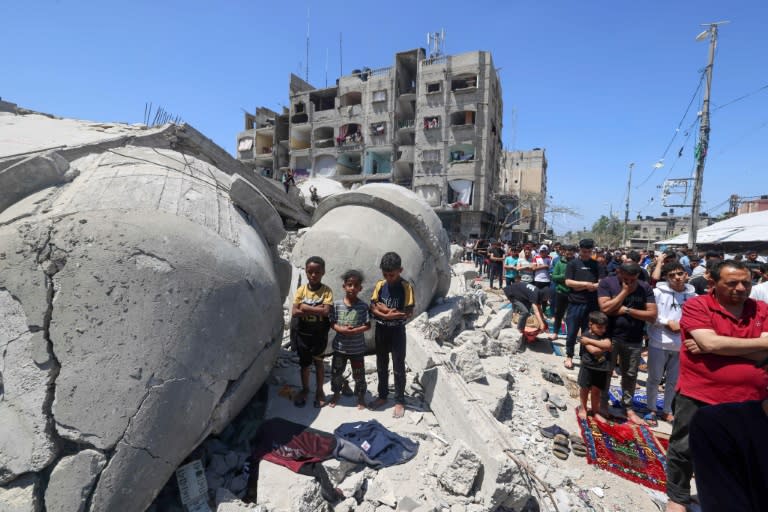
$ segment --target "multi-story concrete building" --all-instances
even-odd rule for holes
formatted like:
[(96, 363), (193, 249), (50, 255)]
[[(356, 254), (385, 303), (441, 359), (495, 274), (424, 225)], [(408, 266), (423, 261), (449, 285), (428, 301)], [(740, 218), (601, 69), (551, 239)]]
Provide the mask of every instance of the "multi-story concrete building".
[[(668, 239), (688, 232), (690, 227), (690, 216), (674, 216), (674, 209), (668, 213), (663, 211), (659, 217), (650, 216), (639, 217), (635, 220), (630, 220), (627, 224), (627, 235), (630, 247), (637, 249), (646, 248), (653, 248), (653, 244), (658, 241)], [(706, 227), (713, 223), (714, 219), (710, 217), (706, 213), (702, 213), (699, 218), (699, 229)]]
[[(451, 56), (443, 55), (427, 57), (424, 48), (395, 53), (393, 66), (376, 69), (362, 68), (339, 78), (334, 86), (318, 89), (292, 74), (290, 85), (290, 109), (283, 117), (264, 109), (265, 125), (261, 126), (258, 111), (251, 124), (246, 115), (246, 130), (238, 135), (239, 156), (252, 158), (255, 167), (272, 169), (272, 176), (277, 180), (289, 167), (297, 180), (309, 177), (326, 177), (339, 181), (348, 188), (371, 182), (392, 182), (413, 190), (433, 207), (450, 234), (483, 236), (495, 225), (498, 209), (493, 190), (497, 178), (501, 147), (502, 98), (500, 84), (490, 52), (478, 51)], [(248, 153), (250, 143), (255, 153)], [(281, 120), (285, 116), (287, 127)]]
[(261, 107), (256, 109), (255, 114), (245, 113), (245, 129), (237, 135), (237, 158), (243, 162), (252, 165), (257, 172), (265, 177), (280, 178), (280, 169), (287, 167), (289, 154), (288, 149), (288, 115), (287, 110), (281, 115), (267, 108)]
[(540, 235), (546, 231), (544, 216), (547, 194), (547, 161), (544, 149), (535, 148), (529, 151), (506, 151), (502, 153), (501, 159), (497, 199), (502, 211), (499, 215), (502, 223), (501, 230), (501, 238), (518, 241), (525, 236), (533, 240), (538, 240)]

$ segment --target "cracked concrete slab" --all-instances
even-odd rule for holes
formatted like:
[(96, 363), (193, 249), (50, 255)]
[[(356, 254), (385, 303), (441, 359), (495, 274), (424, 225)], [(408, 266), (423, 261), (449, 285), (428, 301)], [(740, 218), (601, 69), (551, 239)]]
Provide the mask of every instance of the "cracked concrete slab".
[(45, 506), (47, 512), (84, 512), (88, 499), (92, 492), (93, 485), (107, 462), (105, 455), (99, 451), (86, 449), (70, 456), (62, 457), (58, 462), (52, 472), (45, 493)]
[(43, 470), (56, 456), (57, 448), (49, 430), (45, 407), (48, 396), (47, 388), (53, 375), (54, 368), (49, 362), (39, 366), (34, 360), (32, 339), (40, 339), (40, 333), (29, 332), (26, 316), (20, 303), (6, 290), (0, 289), (0, 316), (3, 320), (0, 329), (0, 375), (3, 381), (0, 396), (0, 423), (3, 433), (0, 437), (0, 485), (8, 483), (21, 474)]

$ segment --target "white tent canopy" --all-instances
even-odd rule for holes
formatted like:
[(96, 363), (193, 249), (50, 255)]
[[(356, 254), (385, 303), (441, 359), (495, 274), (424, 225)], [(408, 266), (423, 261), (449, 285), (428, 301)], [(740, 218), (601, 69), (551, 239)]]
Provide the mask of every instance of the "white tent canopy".
[[(696, 244), (711, 244), (768, 242), (768, 210), (753, 213), (738, 215), (698, 230)], [(684, 233), (675, 237), (654, 243), (656, 245), (685, 245), (688, 241), (688, 234)]]

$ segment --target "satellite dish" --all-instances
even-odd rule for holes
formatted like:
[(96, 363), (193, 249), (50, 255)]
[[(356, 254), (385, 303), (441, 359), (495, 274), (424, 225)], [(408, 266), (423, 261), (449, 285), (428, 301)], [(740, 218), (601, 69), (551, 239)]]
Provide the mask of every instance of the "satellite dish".
[(698, 41), (702, 41), (706, 39), (709, 34), (709, 29), (707, 29), (696, 36), (695, 40)]

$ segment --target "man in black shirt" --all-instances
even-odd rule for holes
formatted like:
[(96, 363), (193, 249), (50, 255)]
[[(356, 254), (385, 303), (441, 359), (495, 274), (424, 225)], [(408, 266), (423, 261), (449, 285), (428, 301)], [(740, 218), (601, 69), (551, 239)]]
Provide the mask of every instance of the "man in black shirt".
[(766, 269), (766, 265), (758, 260), (757, 257), (758, 255), (756, 250), (749, 250), (746, 254), (746, 258), (745, 263), (750, 271), (752, 276), (752, 280), (753, 284), (757, 284), (764, 278)]
[[(614, 366), (618, 357), (621, 370), (622, 406), (626, 408), (628, 419), (634, 423), (646, 424), (630, 407), (635, 392), (640, 356), (643, 349), (643, 335), (646, 322), (655, 322), (657, 311), (653, 289), (646, 283), (638, 279), (642, 267), (632, 261), (619, 267), (616, 276), (609, 276), (600, 281), (598, 289), (598, 300), (601, 311), (609, 316), (609, 334), (613, 343), (612, 358)], [(608, 384), (604, 393), (603, 401), (607, 404)]]
[(598, 309), (597, 302), (597, 293), (598, 281), (601, 276), (597, 262), (591, 259), (594, 241), (590, 239), (582, 239), (579, 244), (579, 255), (568, 263), (565, 276), (565, 284), (571, 290), (568, 296), (569, 304), (566, 317), (567, 336), (566, 341), (566, 357), (564, 365), (567, 369), (573, 369), (573, 359), (577, 337), (580, 329), (585, 334), (588, 328), (588, 316), (590, 312)]
[(495, 241), (492, 245), (488, 255), (490, 261), (489, 280), (491, 289), (495, 289), (494, 284), (495, 278), (498, 277), (499, 289), (503, 288), (503, 264), (505, 256), (500, 241)]
[(504, 287), (504, 293), (515, 309), (520, 315), (517, 327), (520, 332), (523, 332), (526, 325), (527, 320), (532, 313), (537, 320), (539, 329), (546, 330), (547, 325), (544, 319), (541, 305), (547, 301), (549, 297), (549, 288), (539, 288), (531, 283), (520, 282)]

